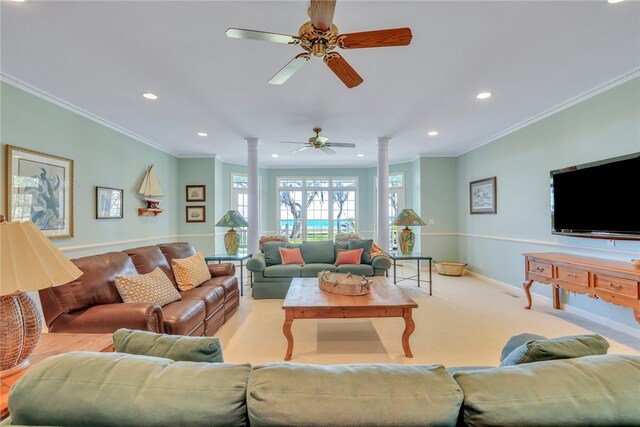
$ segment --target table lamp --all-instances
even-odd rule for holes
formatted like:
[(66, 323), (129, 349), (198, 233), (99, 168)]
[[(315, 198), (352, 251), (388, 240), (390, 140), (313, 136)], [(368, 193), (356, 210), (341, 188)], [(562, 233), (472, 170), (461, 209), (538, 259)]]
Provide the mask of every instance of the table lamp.
[(53, 285), (58, 285), (70, 282), (83, 274), (32, 222), (3, 222), (4, 217), (0, 216), (0, 290), (0, 312), (2, 320), (0, 324), (0, 377), (12, 375), (28, 367), (29, 363), (28, 358), (34, 349), (40, 337), (42, 328), (41, 316), (35, 302), (24, 292), (40, 290)]
[(249, 225), (240, 213), (236, 210), (230, 210), (217, 222), (216, 226), (223, 227), (230, 227), (230, 230), (225, 234), (224, 239), (225, 247), (227, 255), (237, 255), (240, 242), (240, 237), (234, 229), (234, 227), (248, 227)]
[(426, 225), (422, 219), (417, 215), (413, 209), (403, 209), (396, 217), (392, 223), (392, 225), (401, 226), (406, 226), (397, 236), (398, 244), (400, 250), (403, 255), (412, 254), (415, 242), (415, 235), (411, 229), (407, 226), (421, 226)]

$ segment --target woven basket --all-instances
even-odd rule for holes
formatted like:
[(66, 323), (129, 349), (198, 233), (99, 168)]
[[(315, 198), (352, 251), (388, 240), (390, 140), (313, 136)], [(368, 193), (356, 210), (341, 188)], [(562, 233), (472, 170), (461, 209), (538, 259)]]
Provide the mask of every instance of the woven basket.
[(441, 262), (436, 261), (435, 264), (437, 271), (440, 275), (451, 276), (461, 276), (464, 272), (464, 268), (468, 264), (464, 263), (445, 261), (439, 261)]

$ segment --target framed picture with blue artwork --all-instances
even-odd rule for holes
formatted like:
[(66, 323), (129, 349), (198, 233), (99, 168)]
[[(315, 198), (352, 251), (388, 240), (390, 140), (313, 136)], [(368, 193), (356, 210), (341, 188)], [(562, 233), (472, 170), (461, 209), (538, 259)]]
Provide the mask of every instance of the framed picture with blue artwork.
[(5, 180), (7, 217), (9, 221), (24, 221), (31, 220), (48, 238), (64, 238), (73, 237), (73, 181), (74, 165), (73, 160), (53, 155), (13, 146), (6, 145), (6, 175)]
[(496, 177), (492, 177), (470, 182), (470, 214), (497, 214), (497, 202), (496, 181)]

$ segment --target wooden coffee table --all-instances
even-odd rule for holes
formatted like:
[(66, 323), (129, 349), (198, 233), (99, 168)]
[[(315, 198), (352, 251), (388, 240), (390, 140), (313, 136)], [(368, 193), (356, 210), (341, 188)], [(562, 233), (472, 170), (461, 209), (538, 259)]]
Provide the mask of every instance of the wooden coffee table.
[(287, 340), (288, 344), (285, 360), (291, 360), (294, 341), (291, 328), (294, 319), (320, 319), (353, 318), (400, 317), (405, 320), (405, 328), (402, 337), (402, 346), (406, 357), (413, 357), (409, 343), (409, 338), (416, 327), (412, 317), (412, 309), (419, 306), (386, 277), (376, 276), (370, 279), (373, 281), (370, 294), (359, 296), (338, 295), (326, 292), (320, 290), (317, 277), (301, 278), (293, 278), (282, 307), (285, 312), (285, 320), (283, 326), (283, 332)]

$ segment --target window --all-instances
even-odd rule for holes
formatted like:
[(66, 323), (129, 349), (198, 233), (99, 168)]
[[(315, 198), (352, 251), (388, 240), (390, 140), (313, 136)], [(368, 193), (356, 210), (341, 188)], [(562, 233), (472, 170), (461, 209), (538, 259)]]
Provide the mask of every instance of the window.
[(332, 240), (337, 232), (356, 232), (356, 202), (357, 180), (349, 177), (333, 178), (295, 177), (297, 178), (278, 178), (279, 205), (278, 214), (280, 234), (287, 236), (290, 241), (297, 242), (304, 240)]
[[(232, 174), (231, 179), (231, 204), (230, 202), (231, 209), (239, 211), (242, 216), (249, 222), (248, 213), (248, 179), (246, 175)], [(241, 228), (236, 230), (240, 237), (240, 249), (247, 249), (247, 228)]]
[[(388, 199), (389, 205), (389, 223), (393, 222), (393, 221), (398, 214), (404, 207), (404, 174), (394, 174), (389, 176), (389, 195)], [(397, 239), (398, 227), (392, 224), (389, 229), (389, 248), (397, 249)]]

